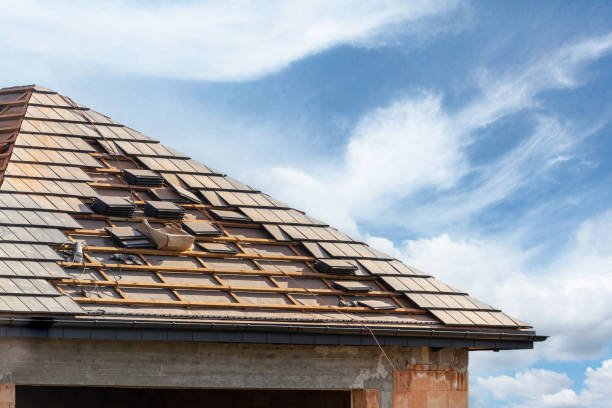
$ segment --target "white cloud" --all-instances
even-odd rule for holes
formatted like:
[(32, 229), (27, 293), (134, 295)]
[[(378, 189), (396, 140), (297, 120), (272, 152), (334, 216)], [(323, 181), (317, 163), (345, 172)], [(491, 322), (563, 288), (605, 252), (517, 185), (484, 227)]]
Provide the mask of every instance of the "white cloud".
[(585, 385), (592, 391), (598, 393), (606, 393), (610, 394), (610, 401), (612, 404), (612, 359), (603, 362), (601, 367), (593, 369), (591, 367), (587, 368), (586, 373)]
[[(458, 145), (458, 140), (442, 110), (440, 97), (429, 94), (423, 94), (411, 100), (406, 100), (369, 113), (357, 124), (340, 165), (334, 161), (307, 172), (293, 167), (278, 167), (262, 172), (260, 179), (265, 189), (296, 206), (309, 211), (313, 216), (328, 220), (350, 233), (358, 234), (355, 219), (356, 213), (367, 218), (372, 213), (381, 213), (385, 208), (386, 198), (392, 199), (402, 196), (404, 191), (412, 191), (427, 187), (441, 187), (453, 185), (465, 170), (465, 158)], [(429, 137), (415, 137), (425, 134)]]
[[(425, 91), (366, 114), (354, 127), (342, 156), (325, 164), (314, 165), (307, 170), (285, 167), (262, 171), (259, 184), (286, 201), (355, 234), (357, 221), (371, 221), (396, 205), (403, 204), (393, 214), (393, 221), (417, 230), (468, 219), (483, 209), (502, 200), (547, 172), (564, 164), (557, 158), (569, 156), (573, 147), (598, 127), (577, 133), (568, 125), (551, 116), (539, 115), (536, 129), (500, 160), (477, 168), (469, 160), (466, 149), (477, 140), (476, 132), (504, 117), (522, 110), (537, 108), (536, 96), (545, 90), (570, 88), (579, 85), (580, 68), (612, 50), (612, 34), (568, 45), (492, 79), (492, 75), (480, 75), (481, 94), (453, 113), (444, 108), (441, 95)], [(291, 187), (293, 177), (300, 173), (300, 181), (307, 177), (311, 181), (303, 186)], [(424, 190), (436, 197), (423, 204), (421, 197)], [(465, 185), (461, 183), (469, 174), (471, 181)]]
[(544, 394), (556, 393), (561, 389), (571, 386), (572, 382), (566, 374), (557, 373), (552, 371), (540, 369), (527, 369), (516, 373), (512, 376), (503, 375), (494, 377), (478, 378), (476, 382), (478, 388), (486, 390), (499, 400), (506, 400), (517, 397), (522, 398), (526, 397), (530, 398)]
[(552, 336), (544, 343), (535, 345), (537, 353), (476, 353), (472, 362), (476, 369), (500, 366), (500, 359), (505, 359), (516, 365), (526, 365), (534, 362), (539, 353), (550, 361), (571, 360), (599, 357), (608, 350), (612, 333), (612, 243), (608, 234), (612, 227), (612, 209), (602, 214), (584, 221), (568, 242), (567, 246), (552, 264), (531, 266), (531, 258), (536, 254), (495, 240), (457, 239), (445, 234), (436, 237), (405, 241), (401, 248), (392, 248), (387, 241), (369, 239), (372, 245), (399, 254), (407, 263), (430, 273), (444, 282), (467, 291), (474, 296), (498, 307), (511, 315), (534, 325), (539, 333)]
[(478, 407), (490, 406), (491, 402), (490, 398), (508, 403), (507, 407), (512, 408), (579, 408), (583, 407), (602, 408), (612, 408), (612, 360), (604, 360), (598, 368), (587, 368), (585, 375), (584, 388), (578, 393), (570, 388), (572, 381), (564, 374), (548, 370), (536, 369), (529, 369), (520, 371), (511, 376), (504, 375), (493, 377), (482, 377), (476, 379), (472, 392), (476, 397)]
[(86, 67), (152, 76), (219, 81), (252, 79), (283, 68), (295, 61), (340, 44), (365, 44), (372, 47), (375, 39), (392, 31), (401, 31), (419, 22), (444, 15), (457, 7), (457, 0), (446, 0), (433, 2), (424, 0), (373, 2), (360, 0), (326, 1), (320, 0), (296, 1), (253, 1), (159, 2), (155, 4), (121, 1), (92, 2), (74, 1), (52, 3), (42, 0), (29, 0), (17, 2), (0, 1), (0, 39), (5, 57), (10, 50), (45, 58), (45, 63), (61, 60), (67, 69), (66, 60), (77, 62), (80, 70)]
[[(347, 190), (351, 193), (367, 188), (368, 195), (378, 197), (402, 195), (405, 190), (413, 191), (426, 186), (434, 186), (445, 188), (452, 186), (466, 170), (465, 158), (461, 151), (460, 139), (456, 135), (451, 121), (441, 107), (441, 99), (438, 95), (424, 94), (416, 98), (394, 103), (383, 109), (378, 109), (368, 114), (358, 123), (346, 148), (345, 162), (346, 166), (345, 171), (351, 177), (343, 180)], [(362, 195), (356, 198), (360, 201), (366, 198)]]

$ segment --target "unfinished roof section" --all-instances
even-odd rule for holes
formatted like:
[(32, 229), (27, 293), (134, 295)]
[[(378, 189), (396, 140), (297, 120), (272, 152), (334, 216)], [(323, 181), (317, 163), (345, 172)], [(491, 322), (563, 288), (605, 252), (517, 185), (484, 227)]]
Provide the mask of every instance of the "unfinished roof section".
[(0, 133), (2, 137), (4, 179), (0, 191), (0, 312), (36, 315), (73, 314), (76, 318), (168, 320), (262, 322), (290, 325), (323, 322), (344, 327), (368, 325), (401, 328), (438, 328), (469, 327), (475, 330), (500, 329), (521, 332), (529, 326), (480, 301), (351, 237), (265, 194), (109, 118), (47, 89), (32, 86), (0, 90)]

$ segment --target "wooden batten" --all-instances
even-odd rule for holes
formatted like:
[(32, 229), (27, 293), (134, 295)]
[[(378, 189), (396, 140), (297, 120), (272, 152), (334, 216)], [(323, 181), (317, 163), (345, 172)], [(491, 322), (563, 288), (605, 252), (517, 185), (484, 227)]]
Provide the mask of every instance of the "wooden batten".
[[(100, 286), (117, 287), (150, 288), (165, 289), (205, 290), (246, 292), (257, 293), (276, 293), (299, 294), (334, 295), (346, 295), (347, 293), (341, 290), (325, 289), (287, 288), (273, 287), (256, 287), (228, 285), (208, 285), (186, 284), (146, 282), (135, 282), (107, 280), (89, 280), (67, 279), (54, 280), (55, 284), (66, 285)], [(379, 297), (390, 297), (398, 295), (394, 292), (378, 291), (369, 291), (366, 296)]]
[(83, 304), (133, 305), (150, 306), (171, 306), (192, 307), (215, 308), (257, 309), (264, 310), (274, 310), (324, 312), (362, 313), (383, 314), (420, 315), (429, 314), (424, 309), (401, 308), (390, 310), (377, 310), (364, 307), (359, 307), (300, 305), (276, 304), (261, 304), (241, 302), (237, 303), (209, 302), (174, 301), (130, 299), (102, 298), (73, 297), (73, 300)]
[(148, 271), (153, 272), (157, 271), (189, 273), (198, 274), (224, 274), (254, 276), (288, 276), (302, 278), (312, 278), (342, 280), (373, 281), (377, 279), (375, 276), (360, 276), (332, 275), (315, 272), (302, 272), (269, 270), (256, 270), (234, 269), (201, 268), (170, 266), (146, 265), (133, 265), (98, 263), (94, 262), (78, 263), (59, 261), (60, 265), (67, 268), (91, 268), (116, 269), (138, 271)]
[[(228, 258), (228, 255), (224, 254), (218, 254), (200, 251), (193, 251), (193, 250), (181, 252), (150, 249), (135, 249), (110, 247), (88, 246), (88, 250), (91, 252), (110, 253), (131, 254), (136, 255), (140, 254), (147, 255), (172, 256), (195, 256), (205, 258)], [(299, 261), (315, 261), (315, 259), (311, 257), (301, 256), (280, 256), (270, 255), (248, 254), (235, 254), (230, 257), (237, 259), (249, 259), (272, 260)], [(61, 250), (61, 246), (56, 247)]]

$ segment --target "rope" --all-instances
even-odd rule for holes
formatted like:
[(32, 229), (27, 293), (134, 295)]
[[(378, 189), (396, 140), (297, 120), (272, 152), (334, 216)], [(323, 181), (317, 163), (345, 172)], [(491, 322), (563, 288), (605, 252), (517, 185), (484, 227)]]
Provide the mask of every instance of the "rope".
[[(398, 371), (390, 358), (386, 352), (381, 345), (378, 339), (371, 328), (367, 324), (361, 320), (356, 319), (342, 310), (337, 309), (331, 311), (339, 313), (347, 318), (353, 322), (362, 326), (367, 330), (375, 342), (382, 354), (385, 358), (391, 367), (394, 373)], [(299, 284), (299, 283), (295, 278), (290, 275), (288, 275), (285, 271), (281, 270), (282, 274), (292, 280), (297, 286), (316, 298), (320, 300), (321, 302), (327, 306), (334, 306), (329, 304), (317, 294), (311, 291), (307, 288)], [(315, 314), (311, 312), (306, 312), (313, 315)]]

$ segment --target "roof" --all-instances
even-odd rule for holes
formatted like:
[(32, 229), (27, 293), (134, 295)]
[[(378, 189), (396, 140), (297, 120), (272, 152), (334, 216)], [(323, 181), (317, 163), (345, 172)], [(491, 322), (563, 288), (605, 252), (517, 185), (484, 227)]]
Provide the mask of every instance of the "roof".
[[(325, 324), (327, 328), (371, 327), (400, 330), (425, 331), (470, 329), (463, 332), (526, 334), (537, 340), (530, 326), (477, 299), (383, 253), (265, 194), (103, 115), (45, 88), (34, 85), (0, 89), (0, 312), (6, 316), (66, 319), (76, 321), (139, 321), (163, 323), (174, 322), (224, 322), (273, 325), (286, 328)], [(188, 250), (158, 249), (141, 224), (145, 218), (154, 229), (174, 228), (195, 241)]]

